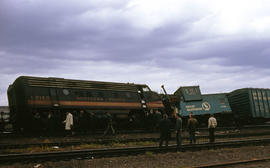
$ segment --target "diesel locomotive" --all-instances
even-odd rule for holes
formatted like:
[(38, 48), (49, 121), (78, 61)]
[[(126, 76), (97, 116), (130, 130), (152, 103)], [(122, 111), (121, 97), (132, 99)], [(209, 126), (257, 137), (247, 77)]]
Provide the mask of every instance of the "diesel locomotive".
[[(53, 115), (54, 119), (54, 130), (60, 129), (66, 112), (72, 112), (75, 119), (79, 116), (79, 111), (83, 110), (87, 114), (91, 113), (95, 115), (96, 121), (95, 127), (102, 126), (102, 118), (106, 112), (110, 112), (117, 126), (124, 126), (132, 121), (134, 123), (143, 127), (149, 123), (148, 119), (152, 117), (147, 117), (153, 109), (163, 112), (164, 110), (164, 106), (158, 93), (154, 92), (145, 84), (120, 83), (93, 81), (64, 79), (65, 78), (52, 78), (24, 76), (20, 76), (8, 87), (8, 99), (10, 111), (10, 119), (13, 126), (14, 130), (27, 130), (31, 131), (37, 127), (45, 127), (39, 124), (46, 120)], [(40, 122), (36, 122), (36, 118), (38, 118)], [(45, 125), (49, 123), (44, 122)]]

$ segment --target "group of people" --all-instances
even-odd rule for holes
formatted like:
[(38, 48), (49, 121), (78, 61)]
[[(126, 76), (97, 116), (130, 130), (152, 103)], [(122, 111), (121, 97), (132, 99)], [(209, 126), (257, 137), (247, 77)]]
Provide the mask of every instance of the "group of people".
[[(72, 135), (73, 132), (72, 132), (74, 125), (73, 116), (70, 112), (66, 112), (66, 118), (63, 122), (65, 125), (65, 129), (67, 137), (68, 136)], [(113, 127), (113, 123), (111, 114), (108, 112), (106, 112), (106, 128), (103, 135), (105, 136), (106, 135), (109, 133), (115, 135), (115, 129)], [(78, 126), (81, 130), (81, 131), (85, 132), (87, 129), (87, 125), (86, 125), (88, 121), (86, 119), (85, 113), (82, 109), (80, 112), (80, 115), (78, 123), (79, 126)], [(90, 114), (91, 119), (92, 118), (93, 118), (94, 113), (92, 111)], [(94, 125), (92, 125), (92, 129), (94, 129)], [(91, 122), (92, 121), (88, 122), (91, 123)]]
[[(164, 114), (162, 119), (159, 125), (160, 131), (160, 138), (159, 147), (162, 147), (164, 140), (165, 142), (166, 147), (168, 147), (168, 142), (171, 136), (171, 131), (170, 133), (171, 126), (171, 122), (168, 118), (168, 114)], [(198, 122), (196, 118), (190, 112), (189, 118), (187, 124), (187, 128), (189, 135), (190, 144), (195, 143), (196, 143), (196, 138), (195, 133), (197, 129), (198, 125)], [(175, 125), (176, 141), (178, 149), (181, 146), (182, 142), (182, 126), (183, 124), (182, 119), (180, 115), (176, 109), (175, 116)], [(215, 141), (215, 134), (214, 136), (215, 129), (217, 126), (217, 121), (213, 114), (211, 114), (208, 120), (209, 138), (209, 142), (212, 143)]]
[[(160, 139), (159, 146), (162, 147), (164, 141), (165, 141), (165, 145), (168, 146), (168, 142), (171, 136), (171, 132), (170, 132), (172, 124), (170, 120), (169, 119), (167, 114), (163, 114), (163, 118), (162, 119), (158, 119), (159, 123), (158, 125), (160, 132)], [(198, 122), (196, 118), (190, 112), (189, 118), (187, 122), (187, 128), (189, 135), (190, 144), (195, 143), (196, 143), (196, 138), (195, 133), (197, 129), (198, 125)], [(180, 147), (182, 143), (182, 128), (183, 122), (181, 117), (176, 108), (175, 115), (175, 127), (176, 139), (177, 147)], [(76, 124), (78, 124), (77, 127), (78, 128), (82, 131), (88, 131), (85, 129), (92, 129), (88, 127), (87, 123), (95, 123), (93, 122), (88, 122), (87, 118), (93, 118), (95, 113), (91, 112), (89, 117), (86, 117), (86, 115), (85, 111), (81, 110), (79, 116), (78, 120)], [(65, 127), (65, 131), (67, 136), (71, 136), (73, 134), (74, 126), (74, 121), (73, 114), (70, 112), (66, 112), (66, 117), (63, 123)], [(217, 121), (213, 115), (212, 114), (208, 120), (209, 138), (210, 143), (213, 143), (215, 141), (215, 137), (214, 133), (217, 126)], [(106, 134), (110, 133), (115, 136), (115, 130), (113, 127), (113, 122), (111, 114), (108, 112), (106, 112), (106, 127), (104, 131), (103, 136), (108, 135)], [(48, 115), (49, 120), (53, 117), (51, 111)], [(35, 116), (36, 118), (40, 118), (39, 116)]]

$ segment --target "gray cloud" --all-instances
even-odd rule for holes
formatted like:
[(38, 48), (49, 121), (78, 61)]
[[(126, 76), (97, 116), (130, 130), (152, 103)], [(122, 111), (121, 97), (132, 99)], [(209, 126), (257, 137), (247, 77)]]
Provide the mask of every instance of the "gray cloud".
[[(19, 75), (52, 76), (81, 79), (105, 80), (148, 83), (158, 88), (161, 83), (166, 83), (170, 90), (177, 89), (178, 85), (202, 84), (209, 91), (218, 90), (218, 85), (224, 86), (240, 79), (241, 83), (237, 87), (249, 84), (244, 79), (250, 74), (259, 74), (257, 79), (265, 77), (263, 81), (256, 80), (261, 85), (270, 80), (264, 76), (269, 76), (270, 49), (269, 44), (270, 40), (267, 25), (262, 18), (258, 18), (264, 26), (260, 29), (261, 33), (245, 25), (237, 31), (228, 32), (217, 28), (230, 27), (229, 23), (222, 24), (225, 16), (220, 12), (196, 5), (184, 5), (180, 3), (170, 7), (172, 12), (155, 6), (155, 10), (141, 9), (136, 5), (130, 5), (131, 1), (109, 0), (102, 2), (94, 1), (88, 2), (68, 0), (64, 3), (50, 0), (43, 1), (21, 0), (17, 1), (1, 0), (0, 5), (0, 59), (1, 75), (5, 75), (9, 83)], [(1, 83), (0, 92), (5, 92), (7, 83)], [(268, 16), (267, 10), (262, 10), (260, 17)], [(212, 77), (217, 80), (210, 83)], [(235, 85), (228, 88), (237, 88)], [(254, 82), (252, 86), (257, 86)], [(122, 72), (130, 69), (130, 71)]]

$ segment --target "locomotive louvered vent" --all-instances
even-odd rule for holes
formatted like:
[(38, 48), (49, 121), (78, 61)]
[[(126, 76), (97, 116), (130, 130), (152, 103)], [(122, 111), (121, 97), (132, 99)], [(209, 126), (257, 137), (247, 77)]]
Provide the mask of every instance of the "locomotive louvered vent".
[(43, 87), (65, 88), (87, 89), (109, 90), (129, 91), (136, 92), (137, 92), (136, 85), (127, 83), (128, 84), (123, 83), (105, 82), (93, 81), (75, 80), (59, 78), (46, 78), (30, 77), (26, 77), (28, 85), (30, 86)]

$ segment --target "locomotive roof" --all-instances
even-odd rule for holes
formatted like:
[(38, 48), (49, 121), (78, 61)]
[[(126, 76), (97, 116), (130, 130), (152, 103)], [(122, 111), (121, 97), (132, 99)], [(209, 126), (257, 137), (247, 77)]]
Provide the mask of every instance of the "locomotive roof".
[(37, 77), (25, 76), (21, 76), (17, 78), (13, 84), (14, 85), (17, 81), (21, 81), (22, 80), (27, 86), (38, 87), (46, 87), (65, 88), (84, 89), (89, 89), (108, 90), (131, 91), (137, 92), (137, 88), (138, 86), (143, 87), (148, 87), (147, 85), (143, 84), (126, 83), (106, 82), (96, 81), (76, 80), (60, 78), (47, 77), (49, 78), (43, 77)]

